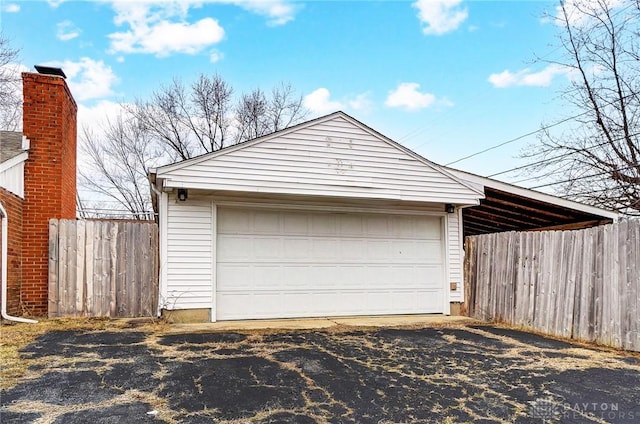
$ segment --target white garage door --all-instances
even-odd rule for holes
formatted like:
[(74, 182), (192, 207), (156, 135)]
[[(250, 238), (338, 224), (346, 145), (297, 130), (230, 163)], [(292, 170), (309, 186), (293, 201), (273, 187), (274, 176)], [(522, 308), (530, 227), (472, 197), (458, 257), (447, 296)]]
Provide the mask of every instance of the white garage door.
[(219, 207), (217, 216), (216, 317), (220, 320), (262, 318), (309, 317), (390, 314), (442, 313), (444, 308), (444, 267), (441, 223), (439, 217), (379, 214), (281, 211)]

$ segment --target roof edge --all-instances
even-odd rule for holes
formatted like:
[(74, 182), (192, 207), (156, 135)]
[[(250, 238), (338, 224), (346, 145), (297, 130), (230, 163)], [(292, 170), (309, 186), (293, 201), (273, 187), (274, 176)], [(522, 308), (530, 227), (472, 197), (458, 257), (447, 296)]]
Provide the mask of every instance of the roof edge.
[(0, 163), (0, 172), (3, 172), (13, 167), (22, 162), (25, 162), (28, 158), (28, 152), (24, 151), (13, 157), (4, 162)]
[(561, 198), (553, 195), (515, 185), (453, 168), (446, 168), (451, 172), (455, 174), (465, 174), (459, 178), (468, 178), (473, 182), (484, 186), (518, 195), (520, 195), (544, 202), (551, 203), (564, 207), (577, 210), (582, 212), (600, 216), (606, 218), (611, 219), (615, 222), (620, 219), (621, 214), (594, 206), (588, 205), (578, 202)]

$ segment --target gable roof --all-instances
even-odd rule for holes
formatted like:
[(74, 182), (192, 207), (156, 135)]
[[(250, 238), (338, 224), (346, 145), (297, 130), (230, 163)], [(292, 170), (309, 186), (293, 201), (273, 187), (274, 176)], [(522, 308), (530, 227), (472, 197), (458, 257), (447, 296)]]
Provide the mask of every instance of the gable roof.
[[(476, 204), (483, 195), (482, 190), (467, 183), (430, 161), (374, 130), (343, 112), (339, 111), (268, 135), (194, 158), (158, 168), (155, 172), (158, 179), (165, 179), (164, 188), (190, 188), (298, 194), (375, 198), (468, 204)], [(229, 178), (236, 178), (235, 183)]]
[(22, 133), (18, 132), (8, 131), (0, 131), (0, 163), (5, 162), (19, 155), (24, 152), (23, 145), (23, 137)]

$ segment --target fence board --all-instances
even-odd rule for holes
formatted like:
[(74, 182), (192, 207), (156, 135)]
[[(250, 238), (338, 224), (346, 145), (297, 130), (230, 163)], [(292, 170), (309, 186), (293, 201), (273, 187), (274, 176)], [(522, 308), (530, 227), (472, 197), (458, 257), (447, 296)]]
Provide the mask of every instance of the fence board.
[(76, 299), (75, 310), (76, 314), (82, 314), (84, 310), (85, 300), (85, 281), (84, 277), (85, 261), (85, 221), (77, 221), (76, 226), (75, 257), (76, 256), (75, 278), (76, 284)]
[(94, 305), (93, 266), (94, 261), (93, 256), (93, 246), (94, 242), (93, 225), (93, 221), (85, 221), (85, 244), (84, 249), (85, 267), (83, 276), (85, 283), (86, 296), (85, 301), (85, 314), (88, 316), (93, 316), (94, 312)]
[(158, 277), (158, 242), (157, 225), (152, 222), (146, 222), (90, 220), (83, 221), (69, 220), (51, 220), (49, 226), (49, 317), (74, 316), (98, 316), (121, 317), (154, 316), (157, 309)]
[(465, 302), (469, 316), (486, 320), (501, 321), (554, 335), (599, 343), (640, 352), (640, 220), (629, 220), (600, 227), (573, 231), (554, 231), (523, 233), (503, 233), (468, 237), (465, 241)]
[(60, 271), (59, 281), (64, 281), (67, 283), (61, 286), (64, 288), (60, 296), (61, 302), (60, 306), (63, 315), (75, 315), (74, 307), (75, 305), (75, 273), (69, 272), (75, 268), (75, 263), (76, 259), (73, 253), (75, 238), (75, 234), (72, 233), (72, 230), (66, 222), (62, 222), (60, 226), (60, 245), (59, 249), (60, 255)]
[(49, 225), (49, 258), (48, 289), (49, 296), (48, 297), (48, 307), (49, 313), (55, 316), (59, 313), (59, 303), (58, 280), (59, 265), (58, 224), (58, 220), (50, 220)]
[(102, 312), (101, 316), (110, 316), (110, 310), (109, 305), (110, 305), (112, 281), (111, 276), (111, 270), (110, 227), (103, 225), (101, 233), (101, 264), (100, 262), (102, 281), (102, 293), (101, 306)]

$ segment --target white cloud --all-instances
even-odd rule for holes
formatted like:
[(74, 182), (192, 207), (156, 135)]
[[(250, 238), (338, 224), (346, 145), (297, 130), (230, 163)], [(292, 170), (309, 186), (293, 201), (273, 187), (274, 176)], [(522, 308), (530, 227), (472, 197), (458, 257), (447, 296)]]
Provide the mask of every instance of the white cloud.
[(326, 88), (322, 87), (315, 90), (303, 98), (303, 105), (313, 113), (320, 114), (324, 114), (336, 111), (341, 109), (345, 106), (340, 102), (331, 100), (331, 96), (329, 90)]
[(455, 30), (468, 18), (468, 10), (460, 5), (463, 0), (417, 0), (413, 5), (418, 11), (418, 16), (423, 25), (423, 33), (427, 35), (441, 35)]
[(70, 20), (67, 20), (60, 22), (56, 25), (57, 29), (56, 35), (58, 39), (64, 41), (68, 41), (77, 37), (80, 35), (80, 31)]
[(556, 76), (564, 75), (570, 78), (574, 71), (570, 68), (552, 63), (542, 70), (537, 72), (533, 72), (528, 68), (515, 72), (515, 73), (508, 70), (498, 73), (492, 74), (488, 77), (488, 81), (496, 88), (504, 88), (516, 86), (549, 87)]
[(207, 4), (231, 4), (260, 15), (267, 17), (269, 25), (282, 25), (294, 19), (297, 8), (288, 0), (142, 0), (136, 1), (116, 0), (104, 0), (111, 4), (115, 12), (114, 23), (125, 28), (109, 35), (111, 40), (110, 51), (114, 53), (149, 53), (161, 57), (176, 53), (196, 54), (220, 42), (226, 33), (217, 20), (209, 16), (194, 22), (189, 21), (189, 12), (191, 8), (199, 8)]
[(86, 129), (91, 131), (100, 132), (103, 127), (109, 120), (113, 121), (122, 111), (122, 105), (119, 103), (107, 100), (101, 100), (91, 106), (88, 106), (81, 103), (78, 106), (78, 133), (82, 129)]
[(15, 3), (9, 3), (2, 6), (2, 11), (6, 13), (16, 13), (20, 11), (20, 5)]
[(273, 26), (282, 25), (294, 19), (297, 7), (288, 1), (274, 0), (270, 1), (260, 0), (219, 0), (220, 2), (225, 3), (227, 2), (236, 5), (254, 13), (260, 14), (269, 18), (268, 23)]
[[(600, 8), (597, 3), (592, 0), (568, 0), (564, 2), (567, 15), (567, 20), (570, 25), (575, 26), (585, 23), (591, 19), (591, 14), (586, 12), (591, 12)], [(625, 0), (600, 0), (605, 7), (612, 9), (622, 6), (625, 2)], [(563, 23), (565, 19), (561, 6), (556, 6), (556, 16), (555, 23), (558, 25), (564, 25)]]
[(172, 22), (148, 11), (142, 11), (140, 4), (135, 3), (128, 7), (123, 7), (116, 18), (116, 23), (126, 23), (131, 28), (127, 31), (114, 33), (109, 35), (111, 42), (111, 53), (150, 53), (160, 57), (164, 57), (176, 52), (181, 53), (194, 54), (213, 44), (220, 42), (224, 36), (224, 30), (214, 18), (204, 18), (192, 24), (185, 22)]
[(68, 0), (47, 0), (47, 2), (52, 8), (56, 8)]
[(210, 61), (211, 63), (215, 63), (223, 59), (224, 55), (224, 54), (216, 50), (213, 50), (210, 54)]
[(348, 100), (348, 104), (351, 109), (358, 111), (365, 112), (369, 112), (373, 108), (373, 104), (370, 98), (370, 92), (366, 92), (356, 95), (352, 100)]
[(396, 107), (405, 109), (411, 111), (422, 109), (434, 105), (437, 99), (434, 94), (419, 91), (420, 86), (418, 83), (404, 82), (399, 84), (397, 88), (389, 92), (389, 93), (384, 105), (391, 107)]
[(74, 97), (79, 101), (102, 98), (113, 95), (112, 86), (119, 81), (112, 69), (102, 61), (96, 61), (87, 57), (82, 57), (78, 62), (68, 61), (47, 63), (47, 65), (61, 67), (64, 71), (68, 78), (68, 83)]

